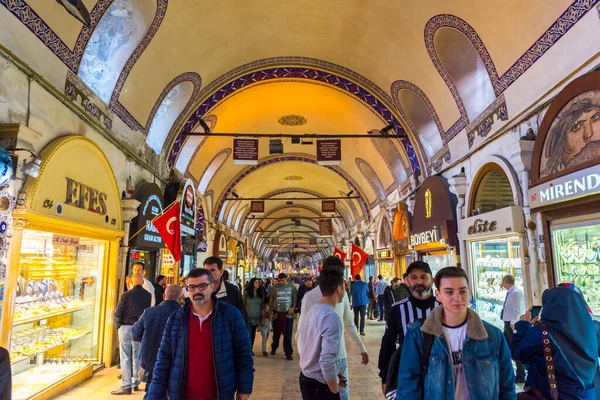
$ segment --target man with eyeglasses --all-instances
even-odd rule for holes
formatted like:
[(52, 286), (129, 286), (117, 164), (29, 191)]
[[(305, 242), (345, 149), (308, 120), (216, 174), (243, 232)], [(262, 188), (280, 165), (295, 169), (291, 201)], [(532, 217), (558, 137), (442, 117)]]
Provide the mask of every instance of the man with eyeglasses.
[(191, 301), (182, 308), (171, 315), (165, 328), (147, 398), (153, 400), (163, 400), (168, 393), (169, 399), (230, 399), (247, 400), (252, 392), (254, 371), (250, 340), (244, 319), (238, 309), (223, 301), (217, 301), (214, 294), (215, 284), (212, 272), (203, 268), (191, 269), (187, 277), (187, 288)]

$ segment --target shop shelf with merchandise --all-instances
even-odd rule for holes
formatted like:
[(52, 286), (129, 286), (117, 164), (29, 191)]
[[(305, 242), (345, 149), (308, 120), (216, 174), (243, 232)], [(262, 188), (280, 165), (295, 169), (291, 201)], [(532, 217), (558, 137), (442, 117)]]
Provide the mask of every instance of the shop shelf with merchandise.
[(71, 308), (67, 308), (59, 311), (50, 312), (39, 315), (35, 315), (30, 317), (18, 319), (16, 318), (14, 319), (13, 326), (17, 326), (29, 323), (39, 322), (54, 317), (73, 313), (87, 308), (92, 305), (88, 303), (83, 303), (83, 304)]
[[(84, 331), (69, 338), (59, 343), (50, 343), (43, 345), (31, 353), (21, 355), (14, 358), (10, 361), (11, 365), (19, 363), (23, 361), (29, 360), (33, 357), (39, 356), (59, 347), (64, 346), (84, 337), (92, 333), (91, 331)], [(13, 352), (16, 353), (20, 353), (17, 347)]]

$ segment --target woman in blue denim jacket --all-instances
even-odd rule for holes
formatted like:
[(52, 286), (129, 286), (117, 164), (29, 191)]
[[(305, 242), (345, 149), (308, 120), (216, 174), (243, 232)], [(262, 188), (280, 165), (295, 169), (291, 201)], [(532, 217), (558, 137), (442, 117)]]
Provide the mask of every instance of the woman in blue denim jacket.
[[(597, 323), (593, 319), (579, 288), (572, 284), (566, 283), (545, 291), (542, 297), (543, 309), (539, 320), (548, 327), (551, 340), (550, 344), (553, 360), (559, 399), (564, 400), (596, 400), (597, 396), (593, 381), (597, 380), (599, 351)], [(551, 399), (543, 348), (540, 324), (532, 325), (529, 311), (515, 325), (515, 333), (511, 347), (513, 357), (527, 365), (527, 373), (526, 387), (536, 387), (546, 398)]]
[[(483, 321), (469, 306), (470, 293), (466, 275), (463, 270), (455, 267), (441, 269), (436, 276), (436, 297), (443, 305), (433, 310), (426, 321), (418, 320), (408, 328), (404, 341), (399, 370), (397, 399), (453, 400), (457, 392), (462, 394), (461, 398), (476, 400), (516, 399), (515, 380), (509, 349), (502, 332), (497, 328)], [(444, 328), (454, 329), (458, 324), (462, 325), (466, 324), (466, 333), (461, 351), (450, 352)], [(424, 334), (433, 335), (433, 344), (430, 351), (428, 369), (424, 379), (421, 380)], [(455, 377), (456, 367), (459, 362), (464, 375)], [(461, 389), (457, 390), (457, 385), (462, 385)], [(453, 322), (447, 317), (451, 315)], [(456, 357), (461, 358), (457, 363)]]

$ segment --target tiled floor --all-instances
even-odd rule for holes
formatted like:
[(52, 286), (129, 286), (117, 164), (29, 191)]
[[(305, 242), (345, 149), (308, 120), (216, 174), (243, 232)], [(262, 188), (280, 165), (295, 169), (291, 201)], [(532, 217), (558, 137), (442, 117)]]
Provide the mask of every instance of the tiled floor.
[[(270, 400), (297, 400), (301, 399), (298, 382), (299, 372), (298, 358), (296, 354), (294, 361), (287, 361), (284, 357), (281, 346), (277, 356), (261, 357), (260, 337), (258, 333), (254, 348), (255, 355), (255, 371), (254, 390), (251, 399)], [(377, 362), (379, 347), (384, 330), (384, 324), (380, 322), (368, 321), (365, 340), (369, 352), (370, 360), (369, 365), (363, 366), (357, 348), (347, 339), (347, 345), (349, 356), (350, 393), (352, 400), (367, 400), (382, 398), (380, 380), (378, 376)], [(123, 398), (129, 400), (143, 399), (144, 392), (138, 392), (131, 395), (122, 397), (112, 396), (110, 392), (119, 388), (120, 381), (117, 377), (120, 371), (115, 368), (101, 370), (89, 380), (56, 398), (62, 400), (79, 400), (114, 399)]]

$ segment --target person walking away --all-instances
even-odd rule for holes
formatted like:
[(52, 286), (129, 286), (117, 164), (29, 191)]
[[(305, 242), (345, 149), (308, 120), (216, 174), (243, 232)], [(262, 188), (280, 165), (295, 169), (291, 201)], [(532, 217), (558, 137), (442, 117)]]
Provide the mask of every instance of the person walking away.
[(399, 283), (399, 278), (395, 277), (390, 281), (391, 282), (389, 286), (385, 288), (384, 292), (385, 306), (385, 310), (386, 314), (383, 318), (387, 320), (387, 314), (388, 314), (392, 304), (396, 302), (394, 294), (394, 290), (399, 286), (400, 282)]
[(122, 377), (122, 381), (121, 388), (110, 393), (114, 395), (123, 395), (132, 393), (132, 376), (134, 381), (133, 386), (133, 390), (137, 391), (139, 388), (139, 381), (138, 377), (140, 366), (140, 354), (141, 344), (133, 340), (132, 333), (132, 327), (138, 320), (144, 311), (151, 306), (153, 295), (143, 288), (144, 277), (138, 273), (134, 273), (131, 278), (133, 286), (130, 290), (124, 292), (117, 306), (115, 313), (115, 324), (118, 330), (119, 343), (120, 349), (120, 362)]
[(405, 272), (402, 279), (398, 278), (397, 286), (393, 289), (393, 293), (394, 303), (403, 300), (405, 298), (410, 296), (410, 290), (408, 286), (404, 281), (406, 278), (406, 274)]
[[(594, 380), (598, 373), (599, 342), (596, 323), (579, 289), (573, 283), (563, 283), (554, 288), (546, 290), (542, 296), (542, 311), (539, 317), (531, 319), (530, 310), (525, 313), (515, 325), (515, 332), (511, 346), (513, 359), (518, 360), (527, 365), (528, 372), (526, 386), (530, 395), (534, 396), (536, 391), (546, 399), (574, 400), (579, 399), (591, 400), (597, 398)], [(548, 362), (552, 363), (554, 382), (549, 381)], [(554, 396), (550, 383), (555, 384)], [(547, 336), (542, 334), (547, 331)]]
[[(398, 367), (405, 333), (408, 327), (418, 319), (427, 317), (435, 307), (439, 305), (432, 294), (432, 288), (433, 282), (431, 270), (428, 264), (422, 261), (415, 261), (408, 266), (406, 274), (407, 283), (411, 292), (410, 296), (392, 305), (389, 313), (385, 331), (381, 344), (378, 367), (379, 367), (383, 393), (393, 397), (397, 385)], [(396, 343), (399, 345), (397, 350)]]
[(155, 301), (155, 305), (159, 305), (163, 300), (164, 298), (164, 294), (166, 286), (166, 278), (164, 275), (160, 275), (158, 276), (157, 276), (154, 284), (153, 285), (155, 290), (154, 293)]
[(132, 274), (127, 276), (125, 282), (126, 282), (125, 291), (131, 290), (133, 288), (134, 284), (132, 280), (133, 275), (139, 274), (138, 275), (142, 276), (143, 282), (142, 286), (146, 290), (152, 295), (151, 306), (155, 306), (155, 298), (154, 291), (155, 293), (154, 285), (149, 280), (145, 278), (145, 263), (141, 262), (135, 262), (132, 267)]
[(248, 317), (241, 293), (237, 286), (230, 283), (222, 277), (226, 272), (228, 276), (228, 271), (223, 271), (223, 261), (218, 257), (209, 257), (204, 260), (203, 264), (204, 268), (208, 269), (213, 275), (215, 292), (216, 298), (221, 301), (225, 301), (239, 310), (248, 325)]
[[(515, 286), (515, 279), (513, 275), (507, 275), (503, 277), (501, 285), (507, 292), (503, 308), (501, 312), (501, 317), (504, 322), (504, 335), (509, 346), (512, 342), (514, 327), (516, 323), (525, 312), (525, 306), (524, 295), (520, 288)], [(516, 383), (525, 383), (525, 367), (520, 361), (516, 361)]]
[(11, 380), (12, 380), (11, 376), (10, 356), (8, 351), (4, 348), (0, 347), (0, 400), (11, 400), (12, 396), (11, 395), (12, 385)]
[[(352, 300), (352, 305), (354, 313), (354, 323), (357, 328), (359, 328), (360, 334), (361, 336), (365, 336), (364, 327), (365, 329), (365, 324), (366, 308), (369, 302), (368, 296), (369, 290), (368, 285), (361, 280), (360, 274), (355, 274), (355, 282), (352, 284), (350, 296)], [(360, 317), (360, 326), (359, 323), (359, 315)]]
[(374, 277), (370, 275), (368, 285), (369, 291), (368, 295), (369, 301), (367, 312), (367, 318), (370, 320), (375, 320), (374, 313), (376, 307), (375, 286), (373, 280), (374, 282)]
[(239, 310), (225, 301), (217, 301), (214, 294), (215, 282), (211, 272), (203, 268), (194, 268), (187, 275), (187, 285), (192, 301), (171, 315), (165, 327), (147, 399), (152, 400), (163, 400), (168, 393), (169, 400), (200, 399), (228, 399), (247, 400), (252, 392), (254, 373), (253, 361), (247, 327)]
[(174, 312), (180, 309), (179, 300), (182, 295), (182, 288), (178, 285), (169, 285), (163, 293), (164, 301), (162, 301), (156, 306), (146, 309), (138, 320), (133, 326), (132, 331), (132, 335), (134, 342), (141, 342), (140, 359), (140, 365), (145, 371), (144, 375), (146, 384), (145, 389), (146, 393), (148, 392), (153, 373), (154, 368), (163, 333), (168, 319)]
[(435, 277), (436, 289), (435, 293), (442, 306), (432, 311), (425, 321), (421, 320), (415, 321), (407, 330), (400, 361), (397, 394), (397, 399), (466, 399), (479, 400), (516, 399), (515, 380), (509, 348), (501, 330), (481, 320), (477, 313), (469, 308), (470, 293), (467, 276), (464, 270), (456, 267), (447, 267), (440, 270)]
[[(353, 320), (352, 311), (350, 305), (349, 297), (345, 296), (341, 303), (336, 304), (335, 311), (342, 321), (344, 331), (360, 351), (363, 365), (367, 365), (369, 361), (369, 356), (364, 343), (358, 333), (357, 328)], [(306, 314), (314, 305), (319, 303), (323, 296), (319, 287), (304, 296), (302, 308), (305, 312), (300, 315), (298, 322), (298, 331), (307, 319)], [(339, 368), (338, 369), (342, 375), (348, 378), (348, 356), (345, 341), (345, 335), (342, 335), (340, 350), (337, 356)], [(337, 266), (343, 269), (345, 264), (337, 257), (331, 256), (323, 260), (322, 271), (325, 267), (332, 266)], [(345, 386), (339, 386), (341, 400), (349, 400), (350, 396), (350, 386), (348, 382)], [(296, 333), (296, 341), (299, 342), (298, 337)]]
[(278, 276), (278, 284), (272, 286), (269, 292), (269, 300), (270, 318), (274, 323), (273, 339), (271, 347), (271, 355), (275, 355), (278, 347), (281, 335), (284, 334), (283, 344), (284, 350), (287, 360), (293, 360), (292, 334), (293, 330), (293, 315), (297, 302), (297, 290), (295, 286), (287, 281), (287, 275), (281, 272)]
[(375, 292), (377, 300), (379, 312), (379, 321), (384, 321), (385, 315), (385, 309), (386, 305), (385, 298), (385, 289), (390, 285), (384, 280), (382, 275), (378, 275), (378, 281), (375, 286)]
[[(243, 298), (249, 320), (249, 333), (251, 348), (253, 348), (257, 330), (262, 320), (265, 306), (265, 300), (266, 294), (264, 293), (259, 281), (257, 278), (252, 278), (250, 281), (248, 286), (245, 291)], [(254, 353), (252, 350), (252, 354), (254, 357)]]
[(268, 357), (267, 346), (268, 339), (271, 328), (271, 320), (269, 319), (270, 313), (268, 302), (265, 299), (265, 306), (261, 321), (258, 329), (261, 335), (262, 340), (261, 343), (262, 353), (264, 357)]
[(313, 283), (312, 279), (308, 278), (305, 282), (298, 290), (298, 298), (297, 302), (296, 313), (300, 314), (301, 313), (301, 309), (302, 301), (306, 293), (312, 290), (313, 288)]
[(306, 311), (306, 317), (303, 325), (298, 327), (298, 350), (300, 354), (300, 366), (301, 370), (299, 381), (303, 400), (319, 400), (340, 399), (339, 386), (345, 386), (347, 378), (338, 371), (337, 356), (340, 350), (341, 340), (343, 333), (342, 322), (334, 309), (337, 304), (342, 302), (346, 295), (344, 285), (343, 268), (338, 265), (324, 266), (319, 277), (319, 286), (322, 296), (321, 300)]

